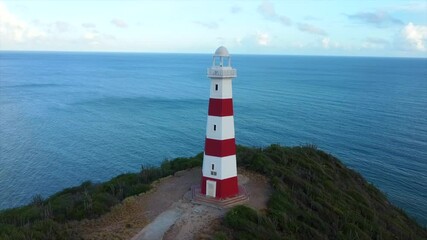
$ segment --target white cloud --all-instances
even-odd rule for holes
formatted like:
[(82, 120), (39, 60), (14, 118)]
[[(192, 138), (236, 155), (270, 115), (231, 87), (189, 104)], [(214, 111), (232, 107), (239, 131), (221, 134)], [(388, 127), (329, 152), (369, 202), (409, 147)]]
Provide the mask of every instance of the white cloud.
[(427, 26), (418, 25), (414, 25), (411, 21), (403, 28), (401, 32), (401, 36), (405, 41), (408, 45), (409, 49), (414, 49), (420, 51), (426, 51), (427, 39)]
[(318, 35), (326, 36), (327, 34), (324, 30), (313, 25), (303, 23), (299, 23), (301, 24), (298, 24), (298, 29), (301, 31), (313, 34)]
[(277, 16), (277, 14), (273, 5), (270, 1), (266, 0), (264, 0), (260, 6), (258, 8), (258, 12), (262, 15), (267, 18), (275, 19)]
[(392, 16), (387, 12), (383, 11), (377, 11), (375, 12), (361, 12), (347, 16), (349, 19), (354, 20), (361, 21), (361, 22), (381, 28), (390, 26), (395, 25), (402, 25), (403, 23), (401, 20), (396, 18)]
[(120, 28), (127, 28), (128, 26), (128, 24), (123, 20), (115, 18), (116, 19), (111, 20), (111, 24), (112, 24), (117, 27)]
[(94, 40), (97, 36), (97, 34), (93, 32), (86, 32), (83, 36), (84, 39), (89, 40)]
[(63, 21), (57, 21), (53, 23), (53, 28), (55, 32), (57, 32), (61, 33), (65, 32), (69, 30), (70, 26), (69, 24)]
[(100, 44), (105, 44), (112, 41), (116, 40), (116, 39), (113, 35), (105, 34), (99, 32), (95, 30), (89, 30), (82, 35), (82, 39), (87, 43), (90, 45), (95, 46), (102, 45)]
[(268, 0), (264, 0), (260, 6), (258, 7), (258, 11), (264, 18), (268, 20), (273, 21), (279, 22), (286, 26), (290, 26), (292, 24), (291, 20), (287, 17), (282, 15), (277, 14), (273, 4), (269, 1)]
[(259, 45), (266, 46), (270, 43), (270, 38), (268, 34), (266, 33), (264, 33), (258, 32), (256, 38), (257, 38), (257, 42)]
[(323, 38), (322, 40), (322, 44), (323, 48), (328, 49), (330, 46), (330, 39), (328, 38)]
[(70, 23), (60, 20), (49, 22), (44, 22), (40, 20), (34, 20), (30, 22), (27, 22), (23, 20), (18, 16), (10, 12), (3, 3), (0, 2), (0, 49), (15, 50), (13, 49), (26, 50), (66, 50), (87, 49), (91, 49), (94, 47), (98, 47), (102, 44), (107, 44), (114, 43), (114, 36), (100, 33), (94, 29), (95, 25), (87, 24), (81, 24), (86, 30), (81, 32), (82, 28), (74, 28)]
[(100, 44), (99, 39), (99, 35), (97, 33), (93, 32), (87, 32), (83, 35), (83, 39), (87, 41), (90, 44), (96, 46)]
[(96, 28), (96, 25), (92, 23), (84, 23), (83, 22), (82, 27), (87, 28)]
[(43, 38), (47, 34), (33, 26), (30, 25), (26, 22), (20, 19), (8, 11), (8, 10), (4, 4), (0, 2), (0, 33), (2, 42), (5, 41), (13, 43), (20, 43), (35, 39)]
[(262, 48), (265, 49), (264, 47), (270, 46), (271, 41), (271, 37), (269, 33), (260, 30), (256, 32), (249, 34), (241, 36), (236, 36), (238, 37), (233, 38), (233, 44), (236, 46), (243, 47), (249, 49), (258, 49)]
[[(320, 39), (320, 45), (323, 49), (334, 50), (332, 49), (339, 50), (349, 50), (353, 48), (352, 44), (339, 42), (332, 39), (328, 37), (323, 37), (325, 38)], [(316, 47), (320, 46), (316, 44)], [(319, 43), (318, 41), (317, 43)]]
[(292, 24), (292, 22), (288, 17), (284, 16), (280, 16), (279, 19), (279, 20), (283, 25), (288, 26)]

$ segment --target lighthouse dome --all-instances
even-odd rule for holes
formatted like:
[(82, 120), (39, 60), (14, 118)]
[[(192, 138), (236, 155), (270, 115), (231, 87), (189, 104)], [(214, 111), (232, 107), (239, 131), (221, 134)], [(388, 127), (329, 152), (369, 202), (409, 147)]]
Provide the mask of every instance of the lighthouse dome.
[(228, 51), (224, 46), (220, 46), (215, 52), (214, 56), (227, 57), (229, 56), (229, 52)]

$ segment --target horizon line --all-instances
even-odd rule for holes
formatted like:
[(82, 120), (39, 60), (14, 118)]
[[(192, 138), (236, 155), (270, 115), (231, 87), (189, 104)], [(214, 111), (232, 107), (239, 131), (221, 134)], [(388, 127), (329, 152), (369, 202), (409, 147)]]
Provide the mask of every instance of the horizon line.
[[(95, 50), (91, 51), (85, 50), (4, 50), (0, 49), (0, 52), (31, 53), (80, 53), (89, 54), (93, 53), (108, 54), (171, 54), (194, 55), (213, 55), (214, 52), (210, 53), (203, 52), (160, 52), (152, 51), (154, 52), (146, 51), (121, 51)], [(319, 55), (313, 54), (286, 54), (280, 53), (276, 54), (272, 53), (234, 53), (230, 56), (235, 55), (262, 56), (284, 56), (317, 57), (343, 57), (366, 58), (397, 58), (420, 59), (427, 59), (427, 56), (388, 56), (366, 55), (327, 55), (317, 54)]]

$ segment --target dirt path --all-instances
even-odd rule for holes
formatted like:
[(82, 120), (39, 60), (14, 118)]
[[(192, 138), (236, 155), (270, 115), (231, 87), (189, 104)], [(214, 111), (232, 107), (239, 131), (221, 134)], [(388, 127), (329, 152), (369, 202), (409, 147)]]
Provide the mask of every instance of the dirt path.
[[(165, 178), (154, 184), (154, 188), (150, 192), (126, 199), (123, 203), (113, 208), (111, 212), (97, 219), (91, 220), (87, 220), (75, 223), (75, 228), (82, 234), (84, 239), (131, 239), (135, 240), (146, 239), (193, 239), (200, 232), (205, 232), (209, 227), (211, 222), (223, 216), (227, 212), (224, 210), (191, 203), (191, 194), (190, 189), (192, 185), (199, 184), (201, 177), (201, 168), (195, 168), (176, 173), (175, 176)], [(261, 209), (265, 208), (269, 195), (271, 190), (265, 177), (239, 169), (239, 184), (243, 184), (250, 196), (247, 205), (257, 209)]]
[(177, 220), (182, 217), (182, 216), (186, 210), (178, 204), (177, 206), (172, 206), (168, 209), (155, 218), (155, 220), (148, 225), (136, 235), (131, 239), (162, 239), (166, 231), (173, 225), (174, 225)]

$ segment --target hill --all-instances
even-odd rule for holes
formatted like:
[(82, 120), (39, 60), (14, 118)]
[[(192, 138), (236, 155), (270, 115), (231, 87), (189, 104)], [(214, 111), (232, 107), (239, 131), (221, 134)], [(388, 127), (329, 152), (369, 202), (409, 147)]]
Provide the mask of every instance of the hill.
[(293, 147), (282, 147), (278, 145), (272, 145), (266, 148), (253, 148), (239, 147), (238, 155), (239, 165), (263, 174), (269, 177), (274, 192), (269, 201), (268, 206), (265, 212), (259, 213), (244, 206), (237, 207), (228, 212), (223, 222), (223, 227), (217, 234), (224, 237), (238, 239), (401, 239), (427, 239), (427, 231), (406, 215), (404, 211), (392, 205), (387, 199), (385, 195), (374, 186), (366, 181), (360, 174), (344, 166), (338, 159), (331, 155), (319, 150), (315, 146)]
[[(238, 206), (230, 210), (211, 234), (212, 239), (389, 239), (427, 239), (427, 231), (410, 218), (401, 210), (392, 205), (382, 193), (356, 172), (347, 168), (337, 159), (313, 146), (291, 147), (284, 147), (277, 145), (272, 145), (266, 148), (251, 148), (238, 146), (237, 157), (239, 166), (262, 174), (268, 177), (273, 190), (266, 209), (261, 211), (257, 211), (246, 206)], [(30, 205), (0, 211), (0, 239), (80, 239), (79, 233), (71, 227), (70, 221), (97, 218), (128, 197), (148, 191), (152, 186), (152, 182), (181, 170), (200, 166), (202, 161), (202, 153), (192, 157), (165, 161), (158, 167), (142, 167), (141, 172), (123, 174), (103, 183), (84, 182), (80, 186), (66, 189), (46, 199), (36, 195)]]

